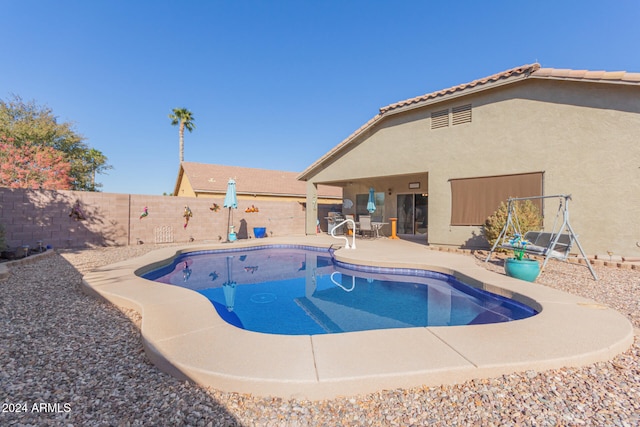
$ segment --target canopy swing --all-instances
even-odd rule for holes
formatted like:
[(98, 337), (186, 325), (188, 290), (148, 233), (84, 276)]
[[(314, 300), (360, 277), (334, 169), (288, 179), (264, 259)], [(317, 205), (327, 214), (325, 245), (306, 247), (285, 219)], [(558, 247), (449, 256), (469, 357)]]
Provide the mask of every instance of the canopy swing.
[[(559, 195), (509, 198), (507, 208), (507, 220), (485, 261), (489, 261), (492, 254), (498, 246), (505, 249), (515, 249), (514, 245), (510, 241), (515, 235), (522, 236), (517, 218), (516, 205), (518, 201), (554, 198), (559, 199), (559, 205), (553, 227), (551, 232), (529, 231), (522, 237), (531, 244), (525, 245), (524, 252), (531, 255), (543, 256), (544, 260), (541, 270), (543, 270), (550, 258), (566, 261), (575, 242), (594, 280), (599, 280), (590, 263), (569, 221), (569, 210), (568, 205), (571, 195)], [(560, 216), (562, 216), (562, 224), (556, 229)]]

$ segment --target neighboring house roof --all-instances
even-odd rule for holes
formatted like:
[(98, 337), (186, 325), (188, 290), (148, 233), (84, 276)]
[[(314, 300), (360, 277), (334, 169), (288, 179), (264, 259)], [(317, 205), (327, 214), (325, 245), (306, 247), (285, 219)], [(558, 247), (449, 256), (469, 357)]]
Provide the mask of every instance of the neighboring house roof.
[[(226, 194), (228, 179), (233, 178), (236, 182), (236, 194), (285, 196), (296, 197), (306, 197), (306, 183), (296, 179), (298, 172), (292, 172), (221, 165), (197, 163), (193, 162), (181, 162), (180, 169), (174, 192), (176, 195), (184, 175), (186, 175), (195, 193), (201, 193)], [(318, 196), (324, 198), (334, 198), (338, 200), (342, 198), (342, 188), (320, 185), (318, 189)]]
[(514, 68), (480, 79), (391, 104), (381, 108), (379, 113), (302, 172), (296, 179), (304, 180), (308, 178), (314, 170), (335, 155), (365, 131), (387, 116), (431, 104), (485, 90), (491, 89), (504, 84), (510, 84), (528, 78), (552, 79), (612, 83), (634, 85), (640, 85), (640, 73), (629, 73), (625, 71), (617, 71), (613, 72), (563, 69), (543, 68), (537, 63)]

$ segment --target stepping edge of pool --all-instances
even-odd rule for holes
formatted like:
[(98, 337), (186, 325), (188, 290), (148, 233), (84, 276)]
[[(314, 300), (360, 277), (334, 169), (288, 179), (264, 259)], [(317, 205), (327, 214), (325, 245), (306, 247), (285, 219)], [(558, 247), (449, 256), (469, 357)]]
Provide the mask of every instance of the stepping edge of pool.
[[(309, 336), (290, 336), (256, 333), (231, 326), (221, 319), (210, 302), (196, 291), (140, 279), (134, 272), (163, 264), (177, 253), (208, 249), (228, 249), (229, 245), (171, 247), (157, 250), (138, 258), (107, 266), (85, 275), (82, 286), (86, 293), (102, 298), (117, 306), (137, 310), (142, 316), (141, 332), (144, 348), (149, 358), (159, 369), (173, 376), (224, 391), (266, 396), (315, 400), (375, 392), (380, 390), (460, 383), (472, 379), (487, 378), (528, 370), (538, 371), (568, 367), (576, 367), (610, 359), (627, 350), (633, 342), (634, 330), (628, 319), (616, 311), (593, 301), (533, 283), (524, 282), (480, 268), (467, 256), (430, 251), (402, 241), (383, 240), (374, 247), (368, 242), (358, 242), (358, 250), (338, 250), (335, 257), (346, 262), (383, 266), (397, 266), (428, 269), (451, 274), (470, 284), (527, 303), (541, 313), (528, 319), (497, 324), (443, 327), (426, 327), (380, 330)], [(329, 247), (312, 239), (273, 239), (268, 241), (234, 244), (233, 248), (280, 243), (299, 244)]]

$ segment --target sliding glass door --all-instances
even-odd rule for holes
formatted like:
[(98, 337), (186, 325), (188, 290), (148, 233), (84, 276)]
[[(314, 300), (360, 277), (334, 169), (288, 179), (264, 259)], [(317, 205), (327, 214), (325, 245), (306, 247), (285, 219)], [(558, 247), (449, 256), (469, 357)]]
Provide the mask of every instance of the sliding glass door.
[(428, 198), (427, 194), (417, 194), (397, 194), (397, 234), (427, 234), (428, 219), (427, 215), (428, 209)]

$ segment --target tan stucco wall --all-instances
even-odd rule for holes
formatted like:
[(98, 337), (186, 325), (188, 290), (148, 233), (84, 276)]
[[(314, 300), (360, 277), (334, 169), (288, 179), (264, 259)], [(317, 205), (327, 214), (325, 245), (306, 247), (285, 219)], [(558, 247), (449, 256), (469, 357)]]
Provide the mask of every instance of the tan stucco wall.
[(185, 174), (182, 174), (180, 182), (176, 196), (183, 197), (196, 197), (196, 195), (188, 178)]
[[(523, 82), (388, 117), (365, 134), (350, 150), (318, 172), (309, 180), (317, 183), (356, 180), (387, 175), (428, 174), (429, 214), (429, 240), (430, 244), (462, 245), (481, 231), (479, 227), (450, 227), (451, 193), (449, 179), (544, 171), (544, 195), (561, 193), (573, 195), (570, 207), (572, 225), (587, 253), (600, 254), (610, 250), (619, 255), (639, 255), (640, 227), (640, 165), (640, 88), (626, 85), (606, 84), (529, 79)], [(430, 130), (430, 113), (437, 110), (472, 103), (472, 123)], [(556, 202), (546, 202), (545, 207), (546, 226), (551, 228), (558, 206)]]

